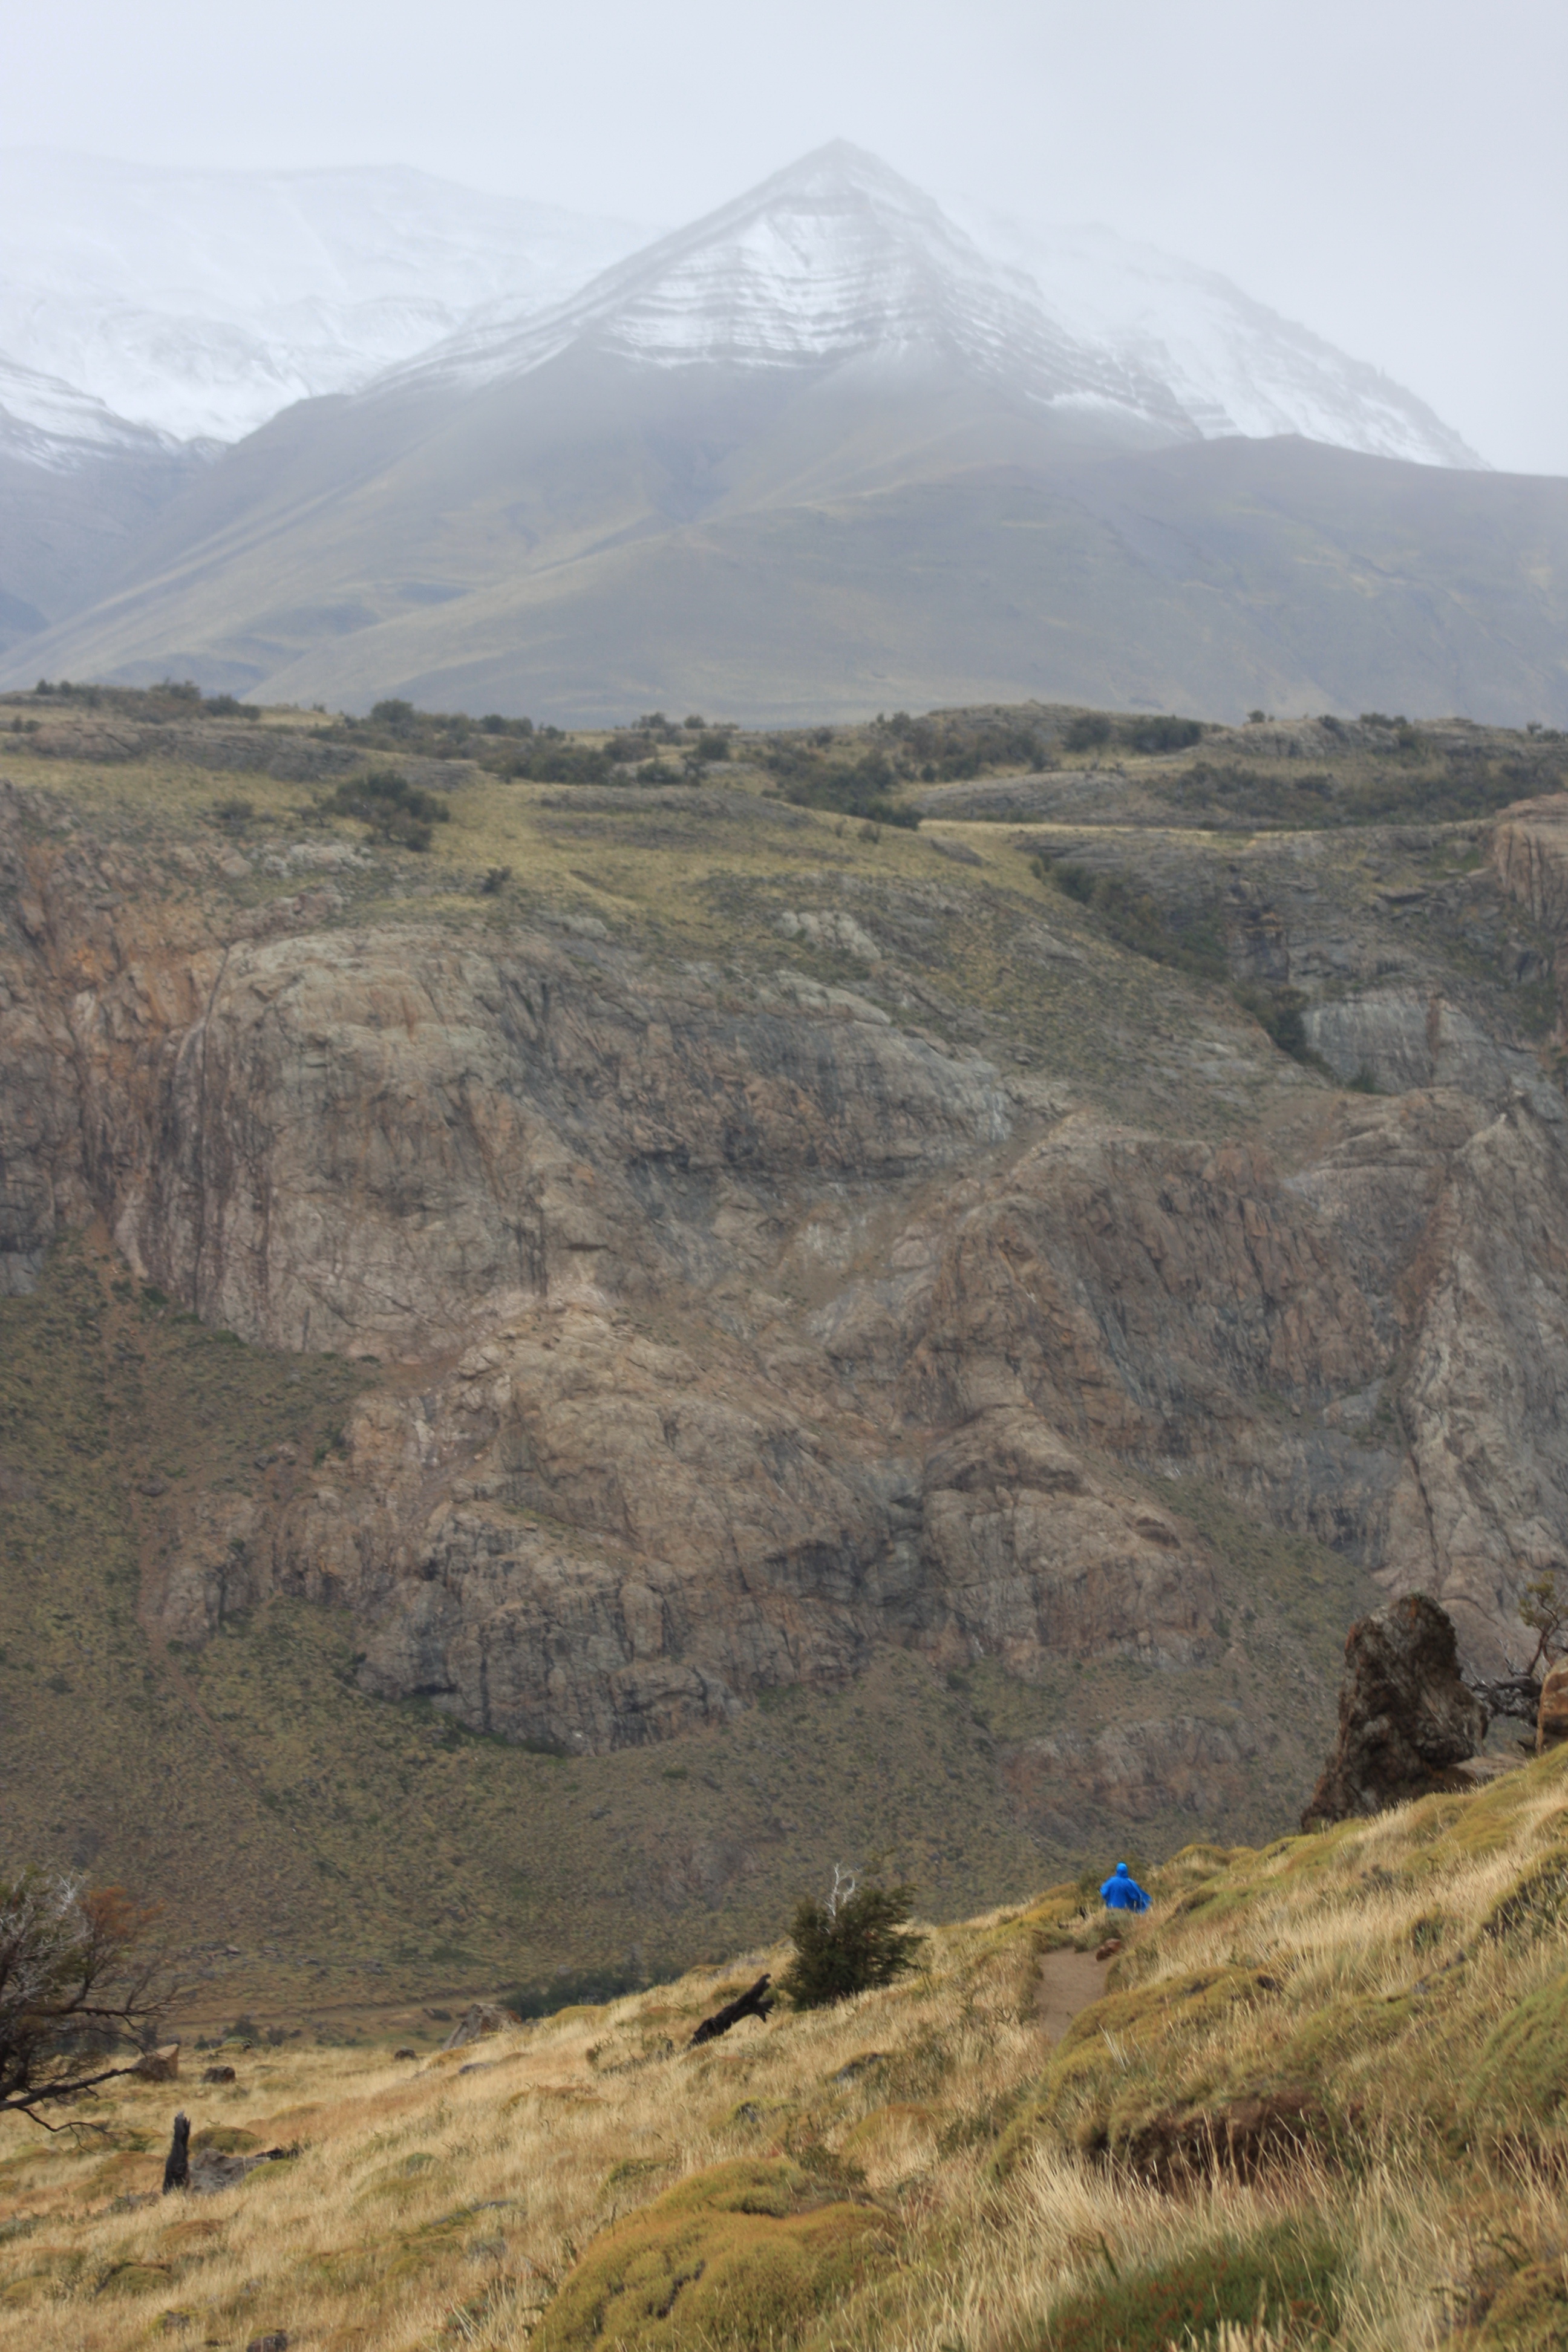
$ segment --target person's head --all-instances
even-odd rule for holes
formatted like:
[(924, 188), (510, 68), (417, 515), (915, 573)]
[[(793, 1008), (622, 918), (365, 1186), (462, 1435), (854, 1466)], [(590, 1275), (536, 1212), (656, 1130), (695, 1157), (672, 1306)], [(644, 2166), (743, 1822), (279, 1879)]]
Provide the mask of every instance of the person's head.
[(1117, 1863), (1115, 1874), (1120, 1877), (1124, 1877), (1130, 1874), (1128, 1863), (1124, 1861)]

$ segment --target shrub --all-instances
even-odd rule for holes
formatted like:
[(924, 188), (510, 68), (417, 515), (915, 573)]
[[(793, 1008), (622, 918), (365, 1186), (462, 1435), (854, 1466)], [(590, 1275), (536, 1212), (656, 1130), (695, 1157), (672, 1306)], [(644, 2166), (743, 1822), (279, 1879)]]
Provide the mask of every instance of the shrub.
[(563, 2009), (582, 2005), (599, 2006), (646, 1989), (651, 1980), (643, 1971), (612, 1968), (564, 1969), (547, 1981), (518, 1986), (499, 1996), (500, 2003), (523, 2021), (551, 2016)]
[(768, 761), (784, 778), (781, 787), (784, 798), (795, 804), (826, 810), (873, 823), (913, 830), (920, 826), (919, 814), (889, 797), (897, 780), (886, 755), (873, 750), (852, 766), (823, 764), (806, 755), (784, 752)]
[(1097, 875), (1092, 868), (1070, 860), (1056, 861), (1039, 856), (1031, 860), (1031, 871), (1079, 903), (1092, 908), (1102, 919), (1110, 936), (1121, 945), (1156, 962), (1171, 965), (1197, 979), (1219, 982), (1228, 978), (1228, 964), (1217, 910), (1209, 907), (1182, 924), (1174, 923), (1146, 884), (1137, 878), (1118, 875)]
[(595, 784), (608, 781), (612, 756), (603, 749), (567, 742), (559, 730), (542, 729), (531, 748), (518, 755), (508, 772), (514, 780)]
[(441, 798), (411, 784), (398, 770), (373, 768), (358, 778), (346, 779), (321, 805), (329, 813), (350, 816), (368, 824), (377, 838), (416, 851), (429, 849), (434, 824), (449, 821), (450, 810)]
[(818, 2008), (891, 1983), (915, 1967), (924, 1937), (904, 1931), (912, 1909), (915, 1888), (907, 1883), (858, 1888), (852, 1878), (844, 1892), (836, 1875), (836, 1888), (825, 1903), (804, 1897), (797, 1907), (790, 1932), (795, 1955), (779, 1987), (799, 2009)]
[[(906, 763), (906, 772), (929, 782), (971, 779), (992, 768), (1012, 766), (1048, 767), (1054, 765), (1051, 742), (1036, 719), (1023, 713), (980, 710), (935, 713), (918, 719), (902, 710), (877, 721), (878, 730), (893, 740)], [(819, 730), (817, 740), (831, 740), (829, 730)]]
[(1142, 752), (1165, 752), (1191, 748), (1202, 740), (1204, 730), (1200, 721), (1173, 717), (1159, 716), (1128, 722), (1122, 737), (1131, 749)]
[(1242, 985), (1235, 991), (1237, 1000), (1258, 1021), (1280, 1051), (1306, 1066), (1327, 1071), (1327, 1066), (1309, 1045), (1304, 1021), (1305, 993), (1290, 986)]
[(1109, 743), (1112, 733), (1111, 720), (1102, 713), (1084, 713), (1070, 720), (1063, 735), (1064, 746), (1070, 751), (1084, 751)]

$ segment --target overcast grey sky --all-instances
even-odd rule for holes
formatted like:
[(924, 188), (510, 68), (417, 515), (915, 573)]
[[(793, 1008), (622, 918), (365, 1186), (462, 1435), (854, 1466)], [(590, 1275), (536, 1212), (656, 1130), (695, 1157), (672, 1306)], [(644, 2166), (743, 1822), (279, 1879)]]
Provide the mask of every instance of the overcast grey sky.
[(1410, 384), (1496, 465), (1567, 474), (1568, 10), (1562, 0), (51, 0), (48, 7), (12, 5), (5, 34), (11, 138), (157, 163), (259, 166), (402, 162), (498, 191), (673, 225), (700, 213), (831, 136), (853, 138), (936, 194), (963, 191), (1045, 221), (1096, 219), (1226, 272), (1251, 292)]

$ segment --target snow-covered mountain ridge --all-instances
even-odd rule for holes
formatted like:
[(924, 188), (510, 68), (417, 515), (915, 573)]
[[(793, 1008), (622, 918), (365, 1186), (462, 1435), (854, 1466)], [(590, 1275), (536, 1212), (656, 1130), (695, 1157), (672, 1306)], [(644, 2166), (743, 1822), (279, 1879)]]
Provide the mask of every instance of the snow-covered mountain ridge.
[(1094, 225), (1038, 229), (991, 210), (958, 204), (953, 214), (983, 247), (1026, 276), (1045, 310), (1072, 334), (1164, 382), (1205, 438), (1287, 434), (1415, 462), (1478, 468), (1486, 462), (1424, 402), (1390, 378), (1255, 299), (1222, 275)]
[(0, 354), (0, 455), (53, 471), (72, 471), (85, 462), (121, 455), (153, 456), (180, 446), (176, 436), (134, 423), (115, 413), (100, 400), (60, 380), (21, 366)]
[(267, 173), (153, 169), (89, 157), (16, 149), (0, 152), (0, 352), (18, 366), (80, 388), (121, 418), (177, 437), (236, 441), (299, 399), (352, 389), (503, 303), (510, 310), (548, 306), (647, 239), (647, 226), (480, 194), (404, 167)]
[(162, 171), (22, 150), (0, 153), (0, 446), (36, 464), (69, 465), (89, 441), (106, 447), (117, 432), (235, 440), (300, 398), (394, 383), (479, 383), (527, 373), (579, 340), (661, 371), (712, 362), (759, 370), (929, 351), (1009, 382), (1030, 402), (1102, 412), (1164, 439), (1290, 433), (1373, 454), (1459, 467), (1483, 463), (1420, 399), (1207, 271), (1100, 228), (1041, 229), (963, 205), (942, 208), (869, 154), (837, 142), (692, 226), (650, 243), (637, 226), (489, 196), (403, 168), (288, 173)]

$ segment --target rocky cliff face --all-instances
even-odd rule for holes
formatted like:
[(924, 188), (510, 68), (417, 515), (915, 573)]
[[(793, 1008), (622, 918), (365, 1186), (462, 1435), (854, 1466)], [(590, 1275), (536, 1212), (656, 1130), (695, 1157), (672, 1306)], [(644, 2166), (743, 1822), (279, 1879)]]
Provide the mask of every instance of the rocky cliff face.
[[(249, 1493), (164, 1496), (142, 1609), (163, 1636), (200, 1645), (230, 1613), (281, 1591), (353, 1611), (365, 1690), (426, 1696), (476, 1729), (573, 1750), (634, 1745), (728, 1718), (772, 1686), (842, 1680), (891, 1643), (952, 1670), (986, 1659), (1026, 1683), (1074, 1664), (1197, 1673), (1245, 1654), (1182, 1483), (1199, 1479), (1261, 1525), (1312, 1537), (1396, 1589), (1435, 1592), (1478, 1663), (1500, 1660), (1523, 1579), (1568, 1559), (1568, 1122), (1544, 1062), (1510, 1019), (1505, 977), (1467, 981), (1375, 887), (1335, 894), (1330, 845), (1260, 842), (1226, 877), (1234, 969), (1318, 986), (1311, 1034), (1330, 1066), (1375, 1066), (1384, 1095), (1346, 1092), (1282, 1056), (1235, 1007), (1126, 996), (1131, 960), (1060, 906), (1042, 960), (991, 830), (973, 879), (808, 886), (839, 924), (742, 924), (737, 953), (689, 954), (539, 908), (420, 907), (387, 895), (387, 864), (345, 844), (236, 849), (129, 826), (97, 833), (48, 797), (8, 791), (1, 805), (6, 933), (0, 975), (0, 1266), (24, 1290), (60, 1227), (99, 1218), (138, 1277), (250, 1342), (379, 1359), (383, 1370), (321, 1462), (269, 1461)], [(1136, 1722), (1025, 1743), (1009, 1767), (1020, 1805), (1056, 1819), (1068, 1792), (1123, 1809), (1244, 1778), (1253, 1732), (1161, 1711), (1144, 1679)], [(1568, 926), (1568, 820), (1555, 801), (1510, 811), (1463, 876), (1466, 908), (1526, 926), (1540, 958)], [(1059, 1001), (1068, 1034), (1102, 1039), (1109, 1074), (1050, 1076), (1001, 1008)], [(1007, 998), (965, 1006), (944, 941), (973, 932), (1011, 940)], [(1169, 848), (1172, 907), (1212, 850)]]

